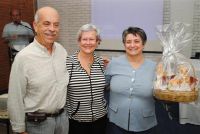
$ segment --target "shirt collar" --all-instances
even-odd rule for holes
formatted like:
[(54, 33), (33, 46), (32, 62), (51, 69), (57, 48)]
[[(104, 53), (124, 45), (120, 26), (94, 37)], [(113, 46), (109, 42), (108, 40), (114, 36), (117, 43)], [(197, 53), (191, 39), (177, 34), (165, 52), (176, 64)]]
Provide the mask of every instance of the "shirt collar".
[[(16, 26), (20, 26), (19, 25), (15, 25), (13, 21), (12, 20), (11, 24)], [(24, 22), (20, 21), (21, 24)]]
[[(49, 54), (49, 53), (46, 47), (45, 47), (41, 44), (34, 38), (34, 41), (33, 41), (36, 45), (36, 47), (40, 49), (42, 51)], [(54, 42), (52, 50), (52, 56), (54, 54), (56, 47), (55, 42)]]

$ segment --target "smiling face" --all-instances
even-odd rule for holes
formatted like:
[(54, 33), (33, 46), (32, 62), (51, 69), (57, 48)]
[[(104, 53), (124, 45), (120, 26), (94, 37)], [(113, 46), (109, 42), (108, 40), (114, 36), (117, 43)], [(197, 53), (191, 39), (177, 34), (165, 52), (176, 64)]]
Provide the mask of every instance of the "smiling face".
[(142, 50), (143, 52), (144, 45), (141, 38), (138, 34), (134, 34), (136, 35), (129, 33), (131, 34), (127, 34), (127, 36), (125, 38), (124, 47), (125, 45), (125, 50), (127, 55), (132, 56), (142, 55)]
[(43, 8), (45, 9), (41, 9), (38, 13), (38, 20), (35, 20), (33, 24), (36, 34), (36, 40), (41, 44), (45, 46), (53, 45), (54, 41), (58, 38), (59, 28), (59, 17), (58, 12), (51, 8)]
[(92, 54), (97, 47), (99, 43), (98, 39), (97, 38), (97, 32), (94, 30), (90, 31), (82, 32), (81, 37), (78, 42), (79, 43), (79, 47), (81, 52), (87, 54)]

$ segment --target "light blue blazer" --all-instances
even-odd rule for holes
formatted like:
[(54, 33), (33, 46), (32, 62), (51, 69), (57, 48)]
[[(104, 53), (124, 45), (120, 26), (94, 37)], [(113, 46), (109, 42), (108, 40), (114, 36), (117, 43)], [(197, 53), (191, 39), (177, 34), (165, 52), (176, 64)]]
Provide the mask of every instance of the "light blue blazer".
[(128, 131), (133, 131), (138, 132), (147, 130), (157, 125), (157, 122), (155, 114), (155, 108), (153, 96), (152, 91), (153, 93), (153, 83), (155, 76), (155, 71), (156, 63), (150, 60), (145, 59), (144, 63), (137, 69), (133, 68), (128, 61), (127, 57), (124, 55), (116, 58), (113, 58), (107, 67), (106, 72), (106, 76), (107, 82), (110, 82), (110, 93), (108, 113), (109, 121), (124, 129)]

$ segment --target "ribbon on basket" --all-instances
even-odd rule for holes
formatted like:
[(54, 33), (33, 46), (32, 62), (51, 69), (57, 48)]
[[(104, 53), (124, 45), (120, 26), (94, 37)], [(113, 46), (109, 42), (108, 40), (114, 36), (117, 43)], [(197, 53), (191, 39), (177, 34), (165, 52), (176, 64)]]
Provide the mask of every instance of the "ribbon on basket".
[[(162, 60), (163, 68), (167, 73), (168, 75), (172, 75), (176, 74), (177, 70), (177, 64), (185, 64), (189, 63), (185, 56), (180, 53), (179, 52), (187, 45), (189, 45), (189, 41), (191, 41), (192, 40), (194, 36), (193, 33), (185, 33), (188, 32), (190, 25), (188, 24), (183, 23), (179, 22), (174, 22), (176, 23), (168, 24), (161, 26), (162, 25), (157, 26), (157, 34), (161, 41), (161, 45), (163, 46), (163, 53)], [(184, 62), (185, 61), (187, 62)]]

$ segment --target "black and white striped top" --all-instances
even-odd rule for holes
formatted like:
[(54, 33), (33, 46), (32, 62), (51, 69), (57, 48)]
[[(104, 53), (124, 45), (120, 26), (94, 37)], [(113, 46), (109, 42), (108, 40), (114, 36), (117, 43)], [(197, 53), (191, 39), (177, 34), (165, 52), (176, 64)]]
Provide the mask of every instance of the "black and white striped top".
[(102, 59), (98, 57), (94, 54), (94, 62), (91, 67), (91, 71), (89, 76), (83, 68), (82, 68), (80, 63), (78, 60), (77, 56), (78, 52), (77, 51), (74, 55), (67, 57), (67, 68), (69, 72), (70, 78), (68, 86), (67, 101), (66, 105), (67, 107), (68, 113), (70, 118), (76, 120), (80, 122), (92, 122), (106, 115), (107, 111), (106, 104), (104, 97), (105, 79), (103, 67), (103, 63)]

